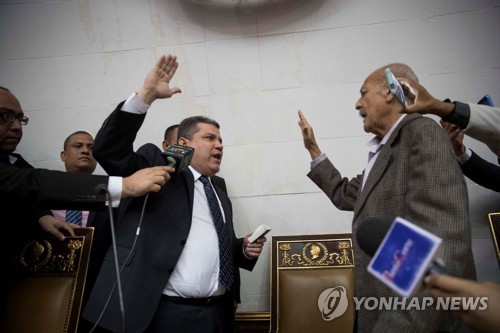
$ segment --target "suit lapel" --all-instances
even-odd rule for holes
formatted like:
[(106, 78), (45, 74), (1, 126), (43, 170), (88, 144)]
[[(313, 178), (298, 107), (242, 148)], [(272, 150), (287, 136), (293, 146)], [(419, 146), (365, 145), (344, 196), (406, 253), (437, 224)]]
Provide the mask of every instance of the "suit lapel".
[(367, 179), (365, 185), (356, 202), (354, 208), (354, 213), (355, 215), (361, 210), (370, 194), (384, 174), (393, 156), (393, 145), (401, 130), (407, 123), (416, 118), (421, 117), (419, 114), (412, 114), (406, 116), (398, 125), (391, 135), (391, 136), (381, 150), (374, 165), (373, 166)]

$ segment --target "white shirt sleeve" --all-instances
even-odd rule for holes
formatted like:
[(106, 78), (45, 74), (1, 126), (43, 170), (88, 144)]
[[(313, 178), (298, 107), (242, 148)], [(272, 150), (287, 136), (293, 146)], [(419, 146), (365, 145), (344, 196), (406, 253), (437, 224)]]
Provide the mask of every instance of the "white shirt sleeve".
[(108, 182), (108, 190), (111, 197), (111, 204), (113, 208), (115, 208), (119, 206), (121, 200), (122, 186), (123, 178), (121, 177), (110, 176)]
[(471, 158), (472, 154), (471, 150), (468, 148), (466, 148), (465, 153), (461, 155), (456, 157), (461, 165), (462, 165), (468, 161)]
[(140, 97), (134, 91), (125, 102), (122, 107), (121, 110), (126, 112), (139, 114), (143, 114), (147, 112), (150, 107), (150, 105), (144, 103)]

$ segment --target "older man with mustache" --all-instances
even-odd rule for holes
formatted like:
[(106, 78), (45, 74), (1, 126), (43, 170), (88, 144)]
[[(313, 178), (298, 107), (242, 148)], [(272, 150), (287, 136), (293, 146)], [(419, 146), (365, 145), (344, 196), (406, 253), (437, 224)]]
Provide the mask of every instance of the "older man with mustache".
[[(417, 79), (411, 68), (403, 64), (390, 64), (376, 70), (367, 77), (360, 90), (361, 96), (355, 106), (363, 120), (364, 131), (375, 135), (369, 142), (369, 162), (364, 171), (350, 180), (342, 176), (318, 146), (312, 128), (301, 111), (299, 111), (299, 122), (305, 146), (312, 158), (311, 169), (308, 176), (330, 199), (337, 208), (354, 212), (352, 225), (355, 254), (355, 296), (360, 297), (386, 297), (395, 296), (388, 288), (366, 272), (371, 257), (360, 249), (355, 236), (360, 222), (370, 217), (393, 218), (400, 216), (443, 238), (445, 266), (455, 275), (475, 279), (475, 269), (471, 247), (471, 234), (469, 220), (467, 188), (459, 166), (453, 154), (449, 139), (443, 130), (434, 120), (418, 115), (402, 115), (402, 106), (391, 93), (384, 73), (387, 66), (399, 78)], [(370, 310), (362, 308), (357, 312), (357, 332), (458, 332), (467, 331), (466, 327), (450, 313), (429, 307), (424, 310)], [(421, 293), (416, 296), (426, 295)]]

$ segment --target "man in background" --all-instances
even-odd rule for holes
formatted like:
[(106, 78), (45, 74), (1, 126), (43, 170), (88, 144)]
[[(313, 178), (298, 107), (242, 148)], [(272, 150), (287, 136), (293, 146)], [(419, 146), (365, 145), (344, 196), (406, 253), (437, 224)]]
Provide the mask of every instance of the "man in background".
[[(98, 273), (107, 250), (111, 242), (111, 231), (109, 214), (107, 210), (99, 212), (83, 210), (53, 210), (54, 217), (55, 216), (82, 227), (94, 227), (94, 233), (92, 245), (91, 254), (82, 304), (82, 308), (85, 305)], [(64, 142), (63, 151), (59, 154), (67, 172), (74, 173), (92, 174), (95, 171), (97, 164), (92, 152), (94, 141), (93, 137), (88, 133), (84, 131), (77, 131), (68, 136)]]
[(170, 126), (165, 130), (164, 137), (164, 139), (162, 143), (162, 146), (165, 152), (170, 146), (174, 145), (172, 144), (177, 144), (177, 136), (179, 124), (175, 124)]

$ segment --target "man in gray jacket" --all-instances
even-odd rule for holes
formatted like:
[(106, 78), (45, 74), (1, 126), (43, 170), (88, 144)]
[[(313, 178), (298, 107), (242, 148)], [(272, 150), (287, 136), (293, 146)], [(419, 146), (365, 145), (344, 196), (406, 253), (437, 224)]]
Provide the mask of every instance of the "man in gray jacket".
[[(356, 108), (363, 119), (364, 131), (375, 135), (369, 143), (369, 163), (363, 172), (351, 179), (342, 176), (329, 159), (321, 151), (314, 137), (313, 130), (300, 110), (299, 121), (305, 147), (312, 157), (311, 170), (308, 176), (330, 199), (337, 208), (354, 212), (352, 229), (353, 233), (355, 261), (355, 296), (360, 297), (374, 297), (378, 298), (396, 296), (389, 289), (366, 271), (371, 257), (361, 250), (356, 240), (356, 232), (361, 221), (371, 217), (389, 218), (402, 217), (418, 225), (443, 239), (445, 266), (455, 275), (475, 279), (475, 268), (472, 255), (467, 190), (462, 173), (454, 157), (448, 137), (439, 125), (433, 120), (419, 115), (402, 115), (402, 106), (391, 93), (385, 78), (385, 70), (388, 66), (396, 76), (418, 80), (412, 69), (403, 64), (390, 64), (376, 70), (367, 77), (360, 90), (361, 96), (356, 103)], [(466, 327), (449, 312), (428, 307), (424, 310), (371, 310), (361, 307), (357, 314), (357, 332), (433, 332), (437, 331), (450, 332), (467, 331)], [(424, 292), (416, 296), (426, 296)]]

